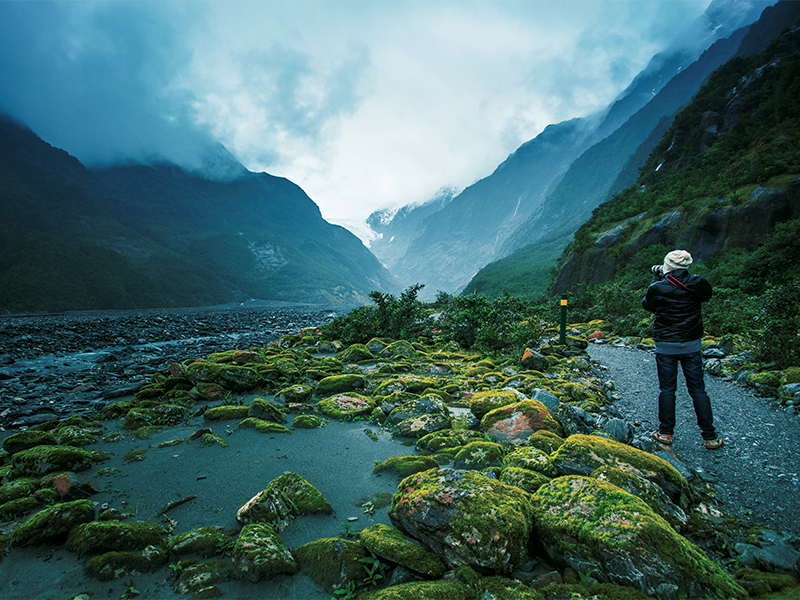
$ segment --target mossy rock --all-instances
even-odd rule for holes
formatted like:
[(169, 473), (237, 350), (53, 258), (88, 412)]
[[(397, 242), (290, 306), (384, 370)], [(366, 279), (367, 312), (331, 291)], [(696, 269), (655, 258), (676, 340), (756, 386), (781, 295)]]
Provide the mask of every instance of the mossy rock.
[(200, 400), (208, 402), (211, 401), (222, 401), (229, 392), (219, 384), (210, 382), (198, 382), (193, 389), (196, 390), (196, 395)]
[(158, 523), (138, 521), (94, 521), (79, 525), (70, 532), (65, 545), (67, 549), (80, 555), (97, 554), (113, 551), (142, 551), (148, 546), (164, 547), (163, 529)]
[(362, 375), (356, 374), (340, 374), (326, 377), (318, 382), (315, 391), (316, 396), (326, 397), (338, 394), (364, 389), (368, 380)]
[(172, 554), (177, 556), (190, 555), (199, 555), (207, 558), (221, 554), (232, 548), (234, 544), (232, 539), (214, 527), (209, 526), (170, 536), (166, 549)]
[(492, 410), (520, 402), (521, 398), (517, 392), (510, 390), (486, 390), (474, 394), (470, 400), (470, 409), (477, 419), (481, 419)]
[(688, 507), (691, 493), (687, 480), (668, 462), (656, 456), (619, 442), (599, 436), (576, 434), (569, 437), (552, 456), (553, 463), (557, 471), (563, 475), (582, 475), (589, 476), (595, 469), (605, 466), (613, 467), (632, 472), (653, 482), (666, 492), (672, 501), (682, 508)]
[(420, 353), (411, 343), (405, 340), (398, 340), (390, 344), (379, 353), (378, 357), (387, 359), (404, 357), (405, 358), (416, 358)]
[(132, 552), (111, 551), (92, 558), (85, 564), (84, 569), (87, 575), (101, 581), (107, 581), (127, 576), (148, 572), (157, 566), (140, 553)]
[(538, 449), (547, 454), (551, 454), (557, 450), (565, 441), (562, 437), (546, 429), (542, 429), (534, 432), (528, 440), (528, 444)]
[[(379, 384), (375, 389), (373, 393), (374, 397), (383, 396), (389, 397), (393, 394), (398, 393), (406, 393), (407, 387), (406, 381), (400, 378), (391, 378)], [(399, 400), (392, 403), (399, 405), (406, 401), (418, 396), (416, 394), (413, 396), (397, 398)]]
[(503, 469), (498, 478), (501, 482), (518, 487), (529, 493), (533, 493), (540, 487), (550, 481), (551, 478), (539, 472), (519, 467), (507, 467)]
[(402, 477), (433, 468), (439, 467), (437, 461), (427, 456), (399, 456), (397, 457), (391, 457), (385, 460), (374, 467), (373, 473), (391, 472)]
[(230, 447), (227, 441), (219, 435), (211, 433), (206, 433), (201, 436), (200, 441), (200, 446), (207, 446), (218, 445), (224, 448)]
[(247, 418), (249, 416), (250, 406), (232, 405), (224, 405), (210, 408), (203, 413), (204, 420), (208, 421), (227, 420), (239, 420)]
[(373, 361), (377, 357), (370, 351), (366, 345), (362, 344), (353, 344), (336, 355), (337, 360), (344, 364), (356, 363), (364, 361)]
[(250, 390), (257, 387), (262, 377), (256, 367), (214, 363), (210, 361), (196, 361), (186, 366), (186, 377), (195, 385), (201, 382), (215, 383), (228, 390), (238, 392)]
[(388, 421), (395, 425), (406, 419), (426, 414), (441, 414), (449, 417), (449, 411), (440, 397), (431, 394), (420, 397), (418, 397), (404, 403), (390, 412), (388, 416)]
[(280, 407), (262, 398), (255, 398), (252, 402), (249, 409), (248, 416), (267, 421), (270, 421), (276, 423), (286, 423), (285, 413)]
[(358, 600), (399, 600), (420, 599), (453, 600), (476, 600), (479, 596), (467, 586), (456, 580), (445, 580), (414, 582), (403, 583), (386, 588), (367, 592), (360, 595)]
[(238, 426), (241, 429), (254, 429), (261, 433), (283, 433), (292, 434), (291, 430), (285, 426), (274, 422), (267, 421), (252, 417), (250, 417), (241, 421)]
[[(543, 600), (546, 598), (560, 598), (558, 595), (546, 596), (543, 592), (533, 589), (529, 586), (517, 580), (498, 576), (482, 577), (476, 583), (474, 587), (479, 590), (481, 598), (490, 598), (498, 600)], [(591, 598), (594, 600), (608, 600), (605, 598), (590, 592), (583, 596), (575, 596), (567, 595), (563, 596), (564, 599)]]
[(516, 448), (507, 454), (503, 460), (503, 464), (508, 467), (517, 467), (538, 472), (548, 477), (553, 477), (558, 474), (549, 455), (538, 449), (532, 446), (523, 446)]
[(186, 412), (186, 408), (176, 404), (158, 404), (154, 406), (131, 408), (125, 415), (124, 429), (135, 430), (145, 426), (163, 426), (176, 425), (182, 421)]
[(502, 464), (503, 460), (503, 446), (492, 442), (478, 441), (467, 443), (456, 455), (454, 461), (454, 468), (461, 469), (480, 470), (492, 466), (498, 466)]
[(264, 578), (269, 579), (279, 574), (291, 575), (297, 572), (299, 567), (292, 553), (284, 545), (281, 539), (269, 523), (252, 523), (244, 526), (233, 548), (232, 559), (235, 578), (244, 579), (255, 583)]
[(417, 541), (409, 538), (398, 529), (382, 523), (378, 523), (364, 529), (359, 535), (359, 539), (363, 546), (376, 556), (404, 566), (426, 577), (433, 578), (439, 578), (444, 575), (445, 567), (439, 557)]
[(800, 367), (796, 366), (785, 368), (785, 370), (782, 373), (780, 380), (780, 384), (781, 386), (794, 383), (800, 383)]
[(336, 538), (324, 538), (293, 548), (292, 553), (300, 568), (300, 572), (308, 576), (317, 583), (330, 591), (345, 585), (349, 581), (362, 581), (367, 575), (365, 564), (360, 560), (369, 556), (361, 544), (353, 541)]
[(484, 436), (481, 432), (465, 429), (443, 429), (424, 436), (417, 441), (416, 448), (419, 452), (420, 450), (437, 451), (432, 448), (456, 447), (463, 445), (471, 441), (482, 440)]
[(763, 581), (768, 585), (771, 591), (778, 591), (790, 588), (797, 588), (800, 584), (796, 578), (790, 575), (781, 573), (767, 572), (749, 568), (741, 567), (736, 570), (735, 575), (736, 579), (748, 582), (756, 582)]
[(231, 576), (231, 569), (227, 562), (214, 560), (201, 563), (189, 565), (182, 569), (176, 580), (174, 587), (175, 591), (180, 594), (188, 594), (198, 592), (214, 584), (229, 581)]
[(21, 546), (60, 542), (67, 538), (68, 534), (78, 525), (92, 521), (95, 517), (95, 511), (93, 503), (89, 500), (85, 499), (53, 505), (31, 516), (11, 534), (10, 544)]
[(681, 536), (663, 519), (654, 512), (639, 498), (609, 483), (582, 476), (565, 476), (553, 480), (533, 494), (534, 520), (539, 542), (572, 568), (604, 582), (633, 586), (649, 596), (675, 597), (680, 588), (690, 597), (716, 595), (719, 590), (725, 597), (744, 598), (748, 595), (724, 570), (689, 541)]
[(503, 443), (520, 444), (526, 443), (532, 434), (536, 431), (544, 429), (557, 434), (563, 433), (563, 427), (547, 406), (536, 400), (525, 400), (520, 402), (497, 408), (485, 414), (481, 420), (481, 429), (491, 438)]
[(332, 507), (319, 491), (301, 476), (295, 473), (287, 472), (270, 482), (268, 488), (279, 490), (283, 497), (287, 499), (293, 508), (293, 513), (297, 515), (316, 514), (321, 513), (328, 514), (332, 513)]
[(306, 414), (302, 414), (295, 417), (292, 424), (293, 428), (304, 429), (310, 429), (323, 427), (327, 424), (326, 420), (314, 415)]
[[(71, 472), (54, 472), (43, 477), (40, 482), (40, 489), (35, 493), (43, 502), (45, 499), (56, 498), (60, 501), (64, 500), (70, 501), (87, 498), (99, 493), (90, 483), (80, 480), (76, 474)], [(45, 492), (53, 492), (48, 496), (39, 496)]]
[(3, 440), (2, 445), (3, 449), (11, 455), (40, 445), (51, 446), (59, 445), (56, 437), (51, 433), (46, 431), (32, 430), (28, 430), (10, 435)]
[(442, 558), (449, 569), (467, 565), (484, 572), (509, 573), (519, 564), (525, 554), (528, 541), (532, 531), (533, 507), (527, 492), (472, 471), (444, 468), (425, 471), (405, 478), (399, 485), (388, 513), (393, 525), (410, 536), (420, 541)]
[(350, 393), (348, 394), (338, 394), (320, 401), (318, 405), (321, 412), (330, 418), (339, 419), (350, 419), (369, 415), (375, 407), (374, 400), (357, 394)]
[(293, 516), (322, 513), (327, 514), (332, 513), (332, 507), (320, 492), (312, 485), (299, 475), (295, 473), (287, 472), (272, 480), (268, 485), (266, 489), (260, 492), (239, 508), (236, 516), (238, 521), (243, 524), (258, 523), (270, 523), (278, 532), (285, 527)]
[(94, 461), (92, 453), (82, 449), (70, 446), (40, 445), (15, 453), (12, 458), (12, 466), (18, 471), (27, 475), (38, 476), (57, 471), (79, 471), (88, 469)]
[(4, 484), (0, 486), (0, 504), (28, 496), (32, 496), (35, 491), (39, 489), (40, 485), (40, 479), (28, 477), (23, 477)]
[(314, 390), (311, 386), (304, 384), (297, 384), (283, 388), (275, 394), (276, 401), (283, 403), (306, 403), (313, 396)]
[(13, 521), (42, 507), (43, 503), (36, 497), (32, 496), (28, 496), (8, 501), (0, 505), (0, 522)]
[(419, 438), (434, 432), (452, 427), (452, 421), (448, 415), (440, 414), (424, 414), (417, 416), (405, 419), (396, 425), (396, 434), (401, 437)]

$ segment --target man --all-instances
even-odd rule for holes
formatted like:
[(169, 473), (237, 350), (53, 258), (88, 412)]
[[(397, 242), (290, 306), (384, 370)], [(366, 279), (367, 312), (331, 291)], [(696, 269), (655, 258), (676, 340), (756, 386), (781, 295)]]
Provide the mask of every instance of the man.
[(663, 264), (652, 267), (654, 278), (642, 301), (642, 306), (647, 310), (655, 313), (654, 336), (656, 347), (656, 360), (660, 391), (658, 401), (659, 430), (653, 433), (653, 437), (659, 442), (666, 445), (672, 444), (676, 419), (676, 397), (678, 365), (682, 368), (688, 392), (692, 399), (705, 447), (709, 449), (718, 449), (724, 444), (715, 431), (710, 400), (705, 390), (701, 349), (701, 340), (704, 330), (701, 314), (701, 303), (709, 300), (712, 296), (712, 288), (704, 277), (687, 273), (687, 267), (694, 261), (686, 250), (674, 250), (666, 255)]

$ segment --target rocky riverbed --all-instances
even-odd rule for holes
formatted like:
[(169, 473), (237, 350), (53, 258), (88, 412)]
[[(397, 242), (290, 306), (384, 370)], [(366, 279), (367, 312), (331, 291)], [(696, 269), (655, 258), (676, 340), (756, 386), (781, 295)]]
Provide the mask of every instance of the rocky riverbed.
[(234, 348), (261, 346), (284, 335), (322, 324), (348, 311), (340, 307), (282, 306), (244, 306), (197, 309), (63, 314), (40, 316), (12, 316), (0, 318), (0, 428), (17, 429), (76, 414), (94, 414), (115, 399), (132, 394), (148, 382), (151, 375), (165, 368), (172, 362)]

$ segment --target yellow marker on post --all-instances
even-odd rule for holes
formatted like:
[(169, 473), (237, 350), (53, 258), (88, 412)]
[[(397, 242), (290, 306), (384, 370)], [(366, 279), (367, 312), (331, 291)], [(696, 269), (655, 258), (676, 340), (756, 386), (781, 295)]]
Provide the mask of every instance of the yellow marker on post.
[(566, 342), (566, 333), (567, 311), (567, 307), (568, 303), (567, 294), (565, 293), (561, 295), (561, 299), (560, 303), (561, 307), (560, 335), (560, 344), (565, 346)]

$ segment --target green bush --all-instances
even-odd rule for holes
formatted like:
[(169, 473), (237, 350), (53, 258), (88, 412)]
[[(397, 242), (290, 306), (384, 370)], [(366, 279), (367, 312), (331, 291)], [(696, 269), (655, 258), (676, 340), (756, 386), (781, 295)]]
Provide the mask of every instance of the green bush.
[(794, 282), (787, 285), (773, 288), (767, 291), (761, 299), (761, 307), (756, 319), (762, 329), (759, 333), (758, 341), (759, 359), (767, 361), (776, 361), (785, 367), (792, 365), (800, 365), (800, 283)]

